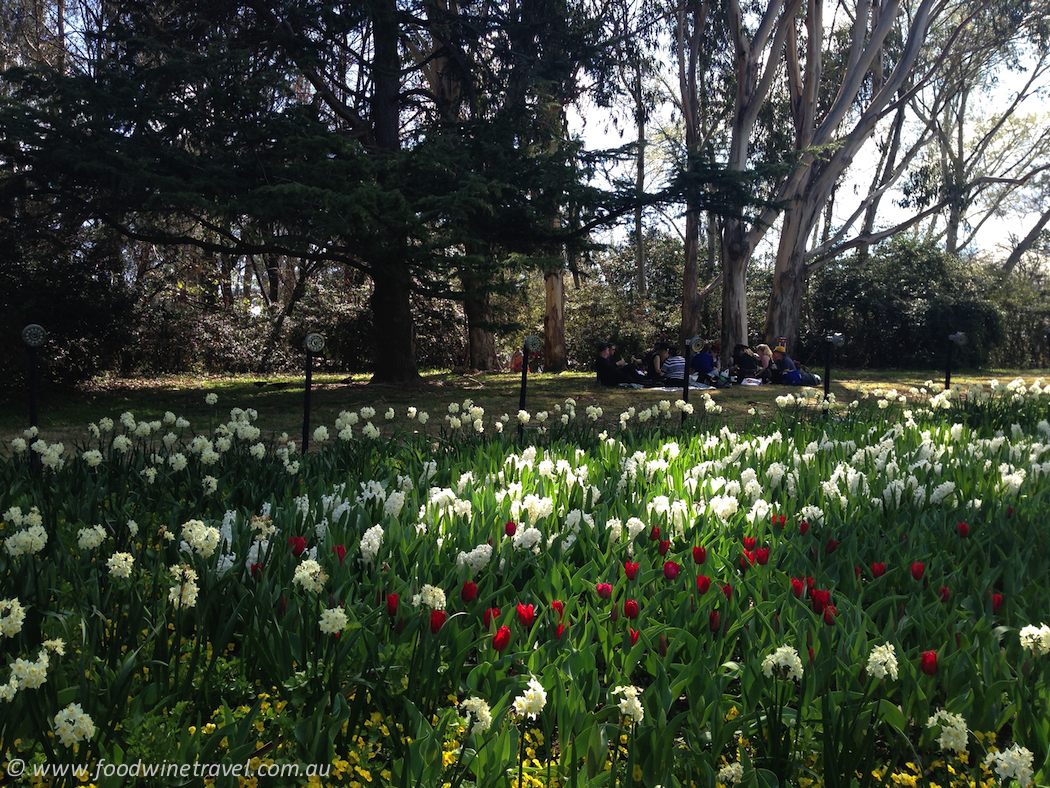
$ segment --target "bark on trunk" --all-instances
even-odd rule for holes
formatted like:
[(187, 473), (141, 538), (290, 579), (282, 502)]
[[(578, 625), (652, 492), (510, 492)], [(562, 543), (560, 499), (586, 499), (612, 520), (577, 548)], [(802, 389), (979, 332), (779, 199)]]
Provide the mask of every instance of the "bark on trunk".
[(564, 271), (559, 269), (545, 272), (546, 310), (544, 320), (544, 346), (545, 372), (560, 372), (565, 370), (566, 363), (564, 299)]
[(699, 269), (699, 233), (700, 229), (699, 214), (696, 209), (687, 210), (686, 216), (684, 249), (682, 319), (679, 337), (682, 349), (686, 340), (696, 336), (700, 322)]
[(464, 309), (468, 327), (468, 364), (470, 368), (485, 371), (493, 371), (497, 369), (496, 345), (494, 335), (491, 329), (493, 314), (490, 295), (485, 283), (468, 276), (463, 276), (463, 283), (466, 294), (464, 298)]
[(722, 286), (722, 321), (721, 340), (723, 352), (729, 354), (738, 343), (747, 344), (749, 331), (747, 309), (746, 275), (751, 253), (750, 245), (746, 241), (746, 229), (740, 221), (731, 219), (726, 222), (723, 235)]
[(765, 328), (765, 342), (774, 347), (782, 337), (786, 337), (789, 354), (797, 347), (802, 303), (806, 283), (805, 254), (805, 240), (812, 222), (807, 217), (802, 198), (797, 198), (793, 207), (784, 213), (783, 224), (774, 273), (773, 286), (768, 306)]
[(375, 350), (373, 379), (369, 382), (376, 384), (412, 384), (418, 382), (419, 376), (414, 357), (414, 333), (409, 296), (409, 283), (407, 273), (399, 265), (377, 266), (372, 275), (373, 289), (370, 301), (374, 327), (373, 346)]

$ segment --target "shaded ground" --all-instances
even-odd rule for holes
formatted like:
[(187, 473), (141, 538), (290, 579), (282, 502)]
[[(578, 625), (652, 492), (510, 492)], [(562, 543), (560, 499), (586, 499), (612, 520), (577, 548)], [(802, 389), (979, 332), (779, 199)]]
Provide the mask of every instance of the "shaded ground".
[[(198, 427), (227, 420), (231, 408), (255, 408), (259, 414), (258, 424), (265, 436), (286, 432), (295, 437), (303, 432), (304, 377), (243, 375), (228, 377), (183, 376), (145, 379), (104, 379), (75, 390), (42, 391), (39, 401), (39, 426), (50, 442), (62, 440), (70, 447), (86, 438), (85, 425), (106, 416), (116, 419), (123, 411), (132, 411), (139, 420), (161, 418), (166, 410), (188, 419)], [(315, 375), (311, 392), (311, 425), (332, 425), (340, 411), (372, 406), (381, 414), (392, 406), (400, 420), (410, 405), (428, 412), (432, 418), (442, 419), (449, 404), (469, 398), (485, 409), (487, 418), (518, 412), (521, 375), (508, 373), (471, 376), (433, 373), (425, 375), (421, 388), (406, 390), (385, 386), (368, 386), (366, 376)], [(677, 400), (682, 392), (598, 388), (591, 373), (556, 374), (531, 374), (528, 379), (526, 409), (532, 412), (548, 409), (570, 397), (575, 399), (580, 418), (588, 405), (601, 406), (609, 423), (614, 425), (620, 412), (633, 405), (640, 410), (662, 399)], [(943, 383), (944, 371), (832, 370), (832, 390), (839, 403), (846, 403), (875, 388), (895, 388), (903, 394), (931, 379)], [(774, 412), (776, 397), (791, 391), (792, 387), (764, 386), (713, 390), (709, 393), (724, 407), (720, 418), (735, 425), (751, 419), (747, 411), (754, 407), (759, 416)], [(6, 452), (8, 440), (28, 426), (28, 398), (25, 390), (0, 391), (0, 451)], [(1040, 377), (1039, 371), (993, 370), (982, 372), (953, 373), (953, 383), (986, 382), (994, 377), (1004, 382), (1020, 377), (1030, 382)], [(215, 392), (219, 402), (213, 407), (205, 404), (205, 395)], [(700, 392), (692, 391), (689, 400), (699, 402)]]

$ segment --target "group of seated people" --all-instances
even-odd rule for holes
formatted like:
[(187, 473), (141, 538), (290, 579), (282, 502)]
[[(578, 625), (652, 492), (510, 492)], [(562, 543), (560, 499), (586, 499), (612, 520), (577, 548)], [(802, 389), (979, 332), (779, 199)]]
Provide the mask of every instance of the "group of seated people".
[[(769, 383), (785, 385), (814, 385), (820, 382), (818, 377), (802, 369), (787, 355), (785, 346), (779, 345), (771, 350), (767, 344), (759, 344), (754, 349), (739, 343), (724, 367), (721, 363), (721, 347), (713, 342), (708, 342), (690, 360), (690, 380), (695, 383), (721, 387), (747, 381), (750, 385)], [(601, 385), (616, 386), (624, 383), (645, 386), (681, 386), (685, 385), (686, 361), (675, 346), (659, 341), (645, 357), (614, 360), (616, 347), (609, 343), (599, 343), (595, 368)]]

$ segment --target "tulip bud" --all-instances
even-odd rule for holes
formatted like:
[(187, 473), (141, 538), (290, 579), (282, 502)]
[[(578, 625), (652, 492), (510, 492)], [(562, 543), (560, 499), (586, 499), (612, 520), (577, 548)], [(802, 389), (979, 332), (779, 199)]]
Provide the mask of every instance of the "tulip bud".
[(937, 673), (937, 655), (936, 651), (931, 650), (922, 652), (920, 666), (923, 673), (931, 676)]

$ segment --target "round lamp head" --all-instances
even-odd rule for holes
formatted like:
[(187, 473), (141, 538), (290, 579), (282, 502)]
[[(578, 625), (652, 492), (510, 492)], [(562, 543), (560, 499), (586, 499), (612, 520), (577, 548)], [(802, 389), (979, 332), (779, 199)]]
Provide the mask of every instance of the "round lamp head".
[(685, 344), (695, 353), (700, 351), (702, 349), (704, 342), (702, 338), (697, 336), (687, 339)]
[(542, 342), (541, 338), (535, 335), (530, 335), (524, 339), (524, 347), (529, 352), (536, 352), (540, 350), (542, 346)]
[(949, 335), (948, 339), (953, 343), (958, 346), (964, 346), (967, 342), (967, 335), (963, 332), (959, 331)]
[(307, 350), (312, 353), (318, 353), (322, 351), (325, 345), (325, 340), (324, 336), (318, 333), (309, 333), (304, 340), (304, 345)]
[(836, 348), (840, 348), (844, 345), (845, 339), (842, 333), (827, 334), (824, 341)]
[(25, 326), (22, 332), (22, 340), (31, 348), (36, 349), (42, 346), (45, 342), (47, 338), (47, 331), (41, 326), (37, 324), (30, 324)]

